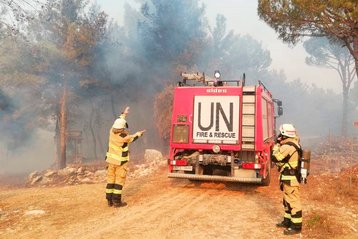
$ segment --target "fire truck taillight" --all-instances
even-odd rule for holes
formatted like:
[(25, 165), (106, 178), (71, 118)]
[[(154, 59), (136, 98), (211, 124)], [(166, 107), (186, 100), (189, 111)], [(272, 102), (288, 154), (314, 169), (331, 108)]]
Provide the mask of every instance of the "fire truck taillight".
[(187, 125), (174, 125), (173, 132), (173, 143), (188, 143), (189, 141), (189, 126)]
[(262, 165), (261, 164), (253, 163), (242, 163), (242, 168), (245, 169), (261, 169), (262, 167)]
[(187, 116), (185, 115), (178, 115), (177, 120), (177, 122), (179, 122), (183, 123), (187, 122)]

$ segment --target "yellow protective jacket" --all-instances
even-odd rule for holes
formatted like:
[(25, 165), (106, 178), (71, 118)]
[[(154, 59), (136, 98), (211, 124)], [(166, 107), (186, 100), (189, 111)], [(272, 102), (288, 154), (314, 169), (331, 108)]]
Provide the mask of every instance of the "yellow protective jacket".
[(295, 144), (300, 148), (297, 138), (287, 138), (274, 146), (272, 156), (273, 156), (272, 160), (275, 162), (279, 169), (280, 175), (280, 181), (287, 184), (291, 186), (300, 186), (297, 178), (298, 174), (297, 169), (299, 161), (299, 154), (294, 146), (289, 145), (285, 143), (291, 142)]
[[(124, 163), (129, 161), (129, 144), (137, 139), (142, 136), (142, 132), (138, 132), (135, 134), (131, 135), (126, 131), (121, 132), (116, 134), (113, 132), (113, 128), (111, 128), (109, 134), (109, 143), (108, 150), (106, 154), (106, 162), (109, 163), (117, 165), (121, 165)], [(124, 119), (126, 115), (122, 114), (120, 117)]]

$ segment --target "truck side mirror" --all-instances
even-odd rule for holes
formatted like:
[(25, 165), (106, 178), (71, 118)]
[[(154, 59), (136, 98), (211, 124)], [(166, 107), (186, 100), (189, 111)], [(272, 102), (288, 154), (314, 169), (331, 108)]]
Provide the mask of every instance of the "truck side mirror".
[(273, 100), (277, 105), (278, 113), (277, 111), (278, 115), (278, 116), (282, 116), (283, 114), (283, 112), (282, 101), (278, 99), (273, 99)]
[[(283, 107), (282, 106), (278, 106), (278, 116), (282, 116), (283, 114)], [(282, 105), (282, 104), (281, 103), (281, 105)]]

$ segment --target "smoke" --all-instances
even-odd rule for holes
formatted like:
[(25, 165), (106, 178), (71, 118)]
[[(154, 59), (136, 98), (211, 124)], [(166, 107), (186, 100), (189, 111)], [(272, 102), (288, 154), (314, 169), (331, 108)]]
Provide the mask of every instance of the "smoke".
[(284, 123), (291, 123), (295, 125), (299, 133), (303, 138), (316, 137), (323, 137), (329, 134), (339, 134), (340, 124), (341, 123), (337, 118), (341, 111), (341, 101), (337, 100), (341, 98), (341, 96), (331, 91), (322, 89), (313, 84), (309, 85), (303, 83), (299, 80), (287, 82), (283, 73), (279, 74), (273, 71), (269, 76), (264, 78), (264, 82), (268, 88), (272, 91), (273, 97), (282, 100), (284, 113), (281, 117), (277, 118), (277, 126)]
[[(204, 71), (208, 75), (219, 69), (228, 80), (239, 79), (246, 73), (248, 83), (256, 84), (259, 79), (273, 92), (273, 97), (282, 99), (284, 107), (284, 116), (278, 119), (278, 124), (287, 122), (295, 124), (301, 135), (315, 136), (338, 132), (337, 116), (340, 109), (339, 95), (320, 89), (314, 85), (308, 86), (299, 81), (287, 82), (285, 74), (268, 71), (271, 61), (269, 50), (263, 48), (259, 42), (250, 36), (238, 35), (227, 29), (224, 16), (218, 17), (216, 26), (209, 26), (206, 16), (205, 7), (195, 0), (185, 1), (168, 1), (152, 0), (136, 8), (126, 4), (124, 25), (120, 26), (108, 20), (105, 26), (106, 30), (103, 37), (99, 37), (95, 45), (90, 45), (83, 54), (88, 56), (86, 64), (81, 65), (77, 60), (68, 62), (58, 51), (61, 40), (45, 33), (51, 30), (60, 16), (53, 14), (48, 21), (44, 31), (33, 29), (34, 46), (39, 46), (37, 37), (41, 37), (41, 49), (36, 52), (36, 62), (31, 66), (38, 67), (38, 74), (45, 79), (31, 95), (18, 89), (10, 97), (0, 90), (0, 100), (1, 158), (2, 172), (18, 172), (46, 168), (54, 165), (56, 145), (54, 139), (59, 109), (59, 102), (63, 93), (63, 81), (67, 80), (69, 89), (68, 98), (69, 131), (81, 131), (80, 152), (85, 162), (95, 159), (104, 159), (108, 144), (108, 132), (114, 121), (127, 105), (131, 107), (127, 120), (132, 134), (145, 128), (148, 132), (131, 146), (131, 155), (135, 158), (146, 148), (157, 148), (167, 153), (168, 145), (160, 139), (154, 125), (154, 96), (168, 84), (174, 84), (179, 79), (179, 71)], [(82, 23), (88, 26), (95, 26), (105, 19), (98, 8), (93, 8), (92, 19), (99, 19), (96, 23), (91, 25), (88, 19)], [(73, 143), (69, 138), (68, 155), (68, 162), (72, 163)], [(79, 19), (90, 14), (83, 10)], [(25, 84), (29, 91), (34, 89)], [(77, 35), (73, 33), (72, 37), (76, 39)]]
[(22, 148), (12, 149), (6, 147), (5, 145), (1, 144), (0, 151), (1, 156), (0, 161), (1, 166), (0, 169), (0, 175), (14, 173), (16, 174), (25, 173), (38, 170), (43, 170), (50, 167), (54, 165), (55, 146), (52, 132), (41, 130), (37, 130), (32, 133), (32, 139), (26, 143), (26, 148)]
[(49, 166), (46, 162), (50, 154), (48, 152), (48, 139), (42, 135), (43, 133), (48, 134), (48, 132), (41, 133), (35, 128), (31, 124), (32, 119), (34, 118), (32, 112), (24, 112), (24, 106), (25, 104), (19, 96), (15, 99), (14, 95), (9, 96), (2, 91), (0, 91), (0, 133), (1, 131), (0, 140), (0, 174), (11, 173), (21, 173), (36, 169), (43, 168), (43, 164)]
[(7, 112), (12, 112), (13, 110), (13, 106), (11, 102), (10, 101), (9, 97), (5, 95), (3, 91), (0, 88), (0, 113), (1, 113), (0, 117), (2, 117), (3, 114)]
[(0, 141), (10, 150), (17, 148), (21, 148), (17, 143), (18, 141), (22, 141), (25, 143), (31, 135), (31, 130), (26, 129), (26, 119), (27, 117), (23, 115), (18, 113), (19, 109), (16, 102), (0, 90), (0, 128), (1, 132)]

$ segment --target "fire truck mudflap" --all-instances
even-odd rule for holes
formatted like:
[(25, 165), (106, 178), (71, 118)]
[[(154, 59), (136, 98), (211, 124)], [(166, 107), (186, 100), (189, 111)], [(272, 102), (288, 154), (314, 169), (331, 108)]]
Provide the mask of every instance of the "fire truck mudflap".
[[(270, 181), (271, 161), (270, 162), (271, 150), (274, 143), (275, 134), (274, 130), (275, 124), (274, 101), (271, 94), (260, 81), (258, 85), (250, 86), (245, 86), (244, 81), (226, 82), (221, 81), (220, 74), (215, 74), (215, 79), (205, 79), (204, 74), (183, 74), (183, 79), (174, 90), (174, 95), (170, 142), (170, 150), (168, 163), (169, 169), (168, 177), (195, 180), (231, 182), (256, 183), (268, 185)], [(202, 85), (188, 85), (187, 80), (194, 80)], [(278, 111), (282, 113), (282, 108)]]

